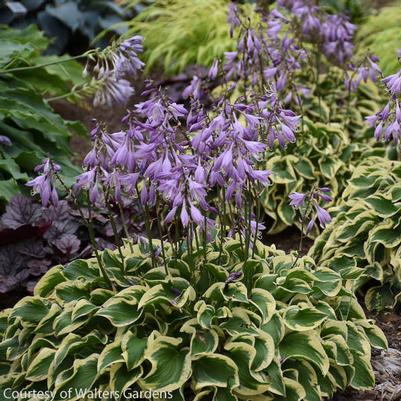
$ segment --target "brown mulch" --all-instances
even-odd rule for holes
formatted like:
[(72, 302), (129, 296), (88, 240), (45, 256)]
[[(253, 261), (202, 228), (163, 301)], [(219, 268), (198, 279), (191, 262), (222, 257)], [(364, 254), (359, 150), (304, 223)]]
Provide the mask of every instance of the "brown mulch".
[[(283, 250), (287, 252), (287, 253), (298, 249), (299, 247), (301, 236), (301, 232), (297, 229), (289, 228), (278, 234), (270, 235), (264, 235), (262, 241), (264, 243), (267, 245), (275, 245), (277, 249)], [(306, 255), (313, 244), (312, 240), (308, 238), (304, 238), (302, 245), (301, 256)]]

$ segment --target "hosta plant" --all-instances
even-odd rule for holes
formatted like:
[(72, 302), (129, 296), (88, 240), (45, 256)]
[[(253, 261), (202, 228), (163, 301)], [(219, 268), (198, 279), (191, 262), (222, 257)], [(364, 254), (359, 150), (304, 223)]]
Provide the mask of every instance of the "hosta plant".
[[(330, 187), (333, 200), (331, 205), (341, 202), (341, 195), (353, 171), (360, 161), (361, 156), (375, 155), (385, 157), (394, 157), (391, 147), (387, 151), (381, 147), (374, 147), (367, 144), (352, 143), (341, 125), (337, 123), (326, 124), (314, 123), (305, 118), (302, 131), (298, 133), (296, 143), (290, 144), (284, 149), (276, 148), (267, 159), (267, 168), (272, 171), (272, 185), (266, 188), (261, 197), (261, 203), (266, 214), (272, 219), (272, 224), (268, 228), (270, 233), (277, 233), (294, 224), (300, 228), (300, 224), (295, 212), (288, 202), (288, 196), (293, 192), (306, 192), (315, 187)], [(316, 235), (318, 231), (317, 226), (310, 235)]]
[(187, 400), (320, 400), (348, 386), (363, 390), (375, 383), (370, 361), (371, 345), (380, 348), (386, 347), (386, 341), (381, 331), (364, 315), (351, 290), (352, 279), (360, 273), (352, 268), (338, 272), (316, 266), (310, 257), (299, 259), (258, 243), (254, 257), (245, 260), (240, 241), (226, 238), (223, 248), (212, 243), (194, 253), (184, 251), (179, 259), (174, 258), (171, 248), (164, 246), (164, 264), (160, 256), (154, 265), (147, 244), (126, 246), (121, 254), (105, 251), (100, 257), (112, 280), (112, 290), (102, 278), (97, 259), (77, 260), (67, 265), (53, 267), (36, 286), (34, 296), (25, 298), (1, 314), (0, 352), (1, 390), (8, 388), (53, 391), (54, 400), (61, 400), (70, 387), (74, 390), (68, 400), (87, 399), (76, 392), (100, 390), (114, 392), (115, 398), (141, 390), (165, 395), (160, 399)]
[(383, 160), (382, 158), (371, 158), (366, 161), (356, 168), (343, 195), (344, 201), (335, 210), (336, 216), (333, 222), (316, 240), (309, 254), (316, 259), (320, 265), (338, 271), (345, 268), (360, 268), (361, 275), (356, 282), (356, 289), (361, 289), (365, 295), (365, 302), (369, 309), (380, 309), (392, 307), (401, 301), (401, 239), (399, 233), (401, 214), (401, 162)]

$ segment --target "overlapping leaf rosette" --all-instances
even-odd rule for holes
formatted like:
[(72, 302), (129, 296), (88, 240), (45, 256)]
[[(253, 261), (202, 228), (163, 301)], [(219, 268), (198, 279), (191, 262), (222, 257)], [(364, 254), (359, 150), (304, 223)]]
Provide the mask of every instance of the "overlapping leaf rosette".
[[(267, 168), (272, 171), (272, 185), (266, 188), (262, 195), (261, 200), (265, 213), (271, 218), (272, 224), (267, 226), (271, 234), (282, 232), (285, 228), (295, 225), (301, 228), (301, 223), (297, 217), (294, 209), (289, 205), (288, 196), (293, 192), (306, 192), (314, 188), (330, 186), (333, 201), (328, 204), (332, 206), (341, 202), (340, 196), (346, 187), (353, 171), (364, 157), (374, 156), (388, 158), (394, 158), (393, 149), (367, 144), (351, 142), (348, 135), (344, 131), (341, 125), (336, 123), (326, 124), (314, 123), (309, 120), (305, 120), (303, 131), (298, 133), (296, 144), (290, 144), (284, 149), (276, 149), (270, 153), (267, 159)], [(317, 226), (309, 235), (314, 236), (319, 233)]]
[(118, 252), (105, 251), (100, 257), (111, 278), (114, 290), (109, 288), (100, 271), (97, 259), (79, 260), (52, 268), (36, 286), (34, 296), (25, 298), (1, 314), (1, 340), (0, 345), (1, 389), (32, 390), (47, 389), (55, 392), (57, 401), (68, 389), (119, 392), (137, 391), (170, 392), (164, 399), (185, 400), (320, 400), (347, 386), (362, 390), (371, 387), (374, 381), (370, 360), (371, 347), (386, 348), (386, 341), (381, 331), (365, 315), (351, 291), (352, 278), (360, 272), (353, 268), (337, 272), (317, 266), (309, 256), (299, 259), (258, 242), (254, 256), (246, 260), (240, 242), (235, 239), (226, 239), (222, 250), (213, 242), (197, 253), (184, 252), (180, 259), (173, 258), (173, 249), (165, 246), (167, 269), (159, 255), (155, 265), (147, 244), (123, 248), (123, 260)]
[(344, 202), (334, 209), (336, 216), (333, 221), (315, 242), (309, 254), (316, 259), (320, 265), (339, 271), (345, 268), (358, 268), (362, 274), (356, 282), (356, 289), (361, 289), (365, 296), (365, 302), (369, 309), (381, 309), (393, 306), (401, 301), (401, 238), (399, 234), (399, 228), (401, 216), (401, 163), (373, 157), (368, 159), (356, 168), (344, 193)]

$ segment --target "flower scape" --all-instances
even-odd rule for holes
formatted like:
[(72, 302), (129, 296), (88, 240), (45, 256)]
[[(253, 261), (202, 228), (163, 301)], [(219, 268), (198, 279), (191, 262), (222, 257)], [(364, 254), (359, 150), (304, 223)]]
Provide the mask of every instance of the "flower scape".
[[(281, 0), (246, 4), (212, 0), (217, 14), (209, 20), (201, 13), (206, 1), (142, 2), (143, 11), (120, 32), (121, 37), (108, 37), (108, 29), (100, 36), (110, 41), (102, 48), (90, 48), (78, 55), (23, 57), (27, 50), (17, 30), (3, 27), (10, 50), (0, 48), (0, 84), (36, 77), (19, 95), (38, 99), (32, 109), (33, 129), (13, 119), (13, 103), (0, 102), (0, 118), (10, 125), (1, 134), (0, 187), (9, 192), (0, 222), (0, 291), (6, 295), (18, 289), (25, 294), (0, 312), (0, 399), (102, 400), (155, 399), (182, 401), (319, 401), (375, 389), (376, 357), (394, 345), (374, 318), (401, 306), (401, 260), (400, 245), (401, 175), (399, 141), (401, 134), (401, 70), (385, 77), (378, 57), (366, 49), (362, 56), (355, 37), (360, 25), (356, 3), (348, 8), (307, 0)], [(80, 157), (81, 166), (55, 151), (43, 140), (42, 157), (34, 160), (19, 150), (24, 130), (31, 129), (27, 141), (53, 127), (35, 114), (35, 106), (51, 116), (61, 103), (83, 108), (92, 118)], [(46, 88), (43, 75), (60, 84), (62, 74), (68, 74), (63, 93)], [(157, 46), (156, 32), (164, 33), (171, 26), (171, 39)], [(294, 239), (288, 248), (278, 239), (289, 234)], [(397, 384), (386, 397), (397, 400)], [(191, 50), (181, 44), (187, 34)], [(67, 129), (74, 125), (58, 116)], [(144, 33), (135, 31), (135, 20)]]

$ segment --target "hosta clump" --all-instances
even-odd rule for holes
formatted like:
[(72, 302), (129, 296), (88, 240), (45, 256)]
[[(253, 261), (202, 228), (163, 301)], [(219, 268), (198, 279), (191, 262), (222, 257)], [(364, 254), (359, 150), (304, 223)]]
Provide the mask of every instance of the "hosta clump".
[(391, 157), (391, 152), (387, 155), (385, 149), (357, 143), (351, 143), (349, 137), (344, 131), (341, 125), (335, 123), (329, 124), (313, 123), (305, 118), (303, 131), (297, 134), (297, 143), (288, 145), (285, 149), (275, 149), (267, 159), (267, 168), (272, 171), (272, 185), (266, 188), (261, 199), (265, 213), (274, 220), (274, 224), (268, 227), (271, 233), (277, 233), (295, 224), (301, 227), (294, 210), (289, 204), (288, 197), (292, 192), (307, 192), (314, 187), (330, 187), (333, 200), (337, 202), (349, 179), (362, 154), (366, 157), (368, 155)]
[(356, 289), (363, 287), (366, 291), (365, 301), (369, 309), (381, 309), (393, 306), (401, 301), (401, 238), (399, 234), (399, 227), (401, 215), (401, 162), (392, 161), (386, 161), (381, 158), (371, 158), (355, 169), (349, 184), (344, 193), (344, 201), (336, 210), (336, 216), (332, 224), (317, 239), (310, 253), (320, 264), (336, 271), (340, 271), (345, 268), (359, 268), (362, 274), (356, 282)]
[[(344, 81), (344, 72), (338, 68), (334, 67), (330, 67), (326, 72), (320, 74), (318, 78), (318, 82), (310, 82), (310, 75), (302, 78), (308, 82), (307, 85), (311, 92), (305, 99), (303, 109), (307, 116), (314, 121), (335, 123), (339, 124), (351, 134), (355, 139), (362, 140), (366, 137), (370, 138), (371, 135), (365, 135), (366, 131), (366, 122), (364, 121), (366, 117), (373, 114), (379, 107), (380, 94), (376, 85), (372, 81), (365, 82), (361, 82), (356, 90), (349, 92), (346, 87)], [(347, 74), (348, 79), (356, 80), (355, 73), (350, 71)]]
[(320, 400), (349, 385), (359, 389), (371, 387), (374, 381), (370, 360), (371, 345), (382, 348), (387, 344), (382, 333), (364, 314), (346, 283), (358, 272), (351, 268), (340, 273), (316, 266), (311, 258), (299, 259), (258, 243), (254, 257), (245, 260), (240, 240), (227, 239), (222, 248), (213, 243), (175, 259), (169, 246), (164, 246), (166, 265), (159, 256), (153, 268), (147, 243), (123, 249), (123, 263), (118, 253), (105, 251), (101, 258), (112, 279), (114, 290), (109, 290), (95, 259), (75, 261), (66, 266), (56, 266), (43, 277), (36, 287), (34, 296), (25, 298), (1, 315), (1, 389), (50, 389), (56, 393), (54, 400), (61, 399), (60, 393), (69, 388), (110, 390), (114, 392), (148, 390), (170, 393), (174, 400), (235, 400), (263, 399), (288, 400)]

